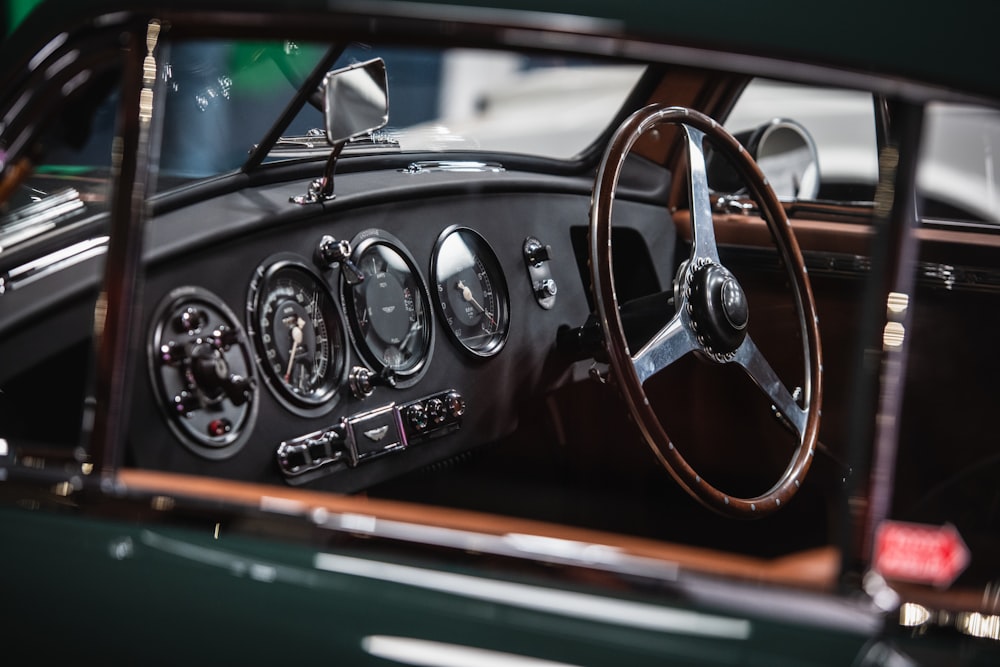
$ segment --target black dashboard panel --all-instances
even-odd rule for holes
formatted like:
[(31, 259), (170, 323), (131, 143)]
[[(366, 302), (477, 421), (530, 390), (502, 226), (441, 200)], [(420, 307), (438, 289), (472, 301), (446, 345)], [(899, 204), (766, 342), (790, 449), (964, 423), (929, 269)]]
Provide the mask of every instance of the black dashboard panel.
[[(583, 325), (590, 311), (578, 240), (588, 224), (591, 180), (585, 176), (556, 177), (525, 172), (409, 175), (395, 168), (338, 175), (336, 200), (302, 207), (288, 200), (305, 189), (307, 181), (246, 187), (233, 186), (204, 198), (185, 196), (184, 205), (162, 206), (148, 227), (142, 315), (131, 367), (146, 370), (133, 383), (125, 465), (268, 483), (285, 483), (350, 493), (513, 433), (525, 411), (539, 407), (551, 389), (586, 377), (589, 363), (564, 358), (555, 346), (558, 329)], [(355, 242), (374, 233), (392, 239), (412, 261), (412, 273), (430, 301), (420, 333), (429, 344), (419, 371), (392, 384), (365, 352), (357, 308), (344, 301), (354, 288), (345, 284), (345, 262), (320, 261), (317, 250), (324, 237)], [(457, 227), (467, 230), (495, 253), (494, 282), (498, 272), (506, 290), (505, 337), (489, 354), (471, 354), (460, 338), (447, 334), (432, 259), (444, 231)], [(622, 197), (617, 204), (615, 227), (646, 244), (648, 262), (623, 269), (622, 284), (648, 283), (651, 293), (671, 283), (676, 232), (663, 205)], [(524, 250), (529, 236), (542, 242), (540, 261), (553, 282), (555, 296), (543, 307)], [(176, 299), (186, 294), (211, 305), (202, 330)], [(285, 309), (283, 323), (277, 326), (261, 308)], [(75, 285), (92, 299), (97, 283)], [(178, 357), (164, 366), (164, 344)], [(88, 269), (96, 282), (100, 259)], [(376, 305), (392, 309), (394, 301)]]

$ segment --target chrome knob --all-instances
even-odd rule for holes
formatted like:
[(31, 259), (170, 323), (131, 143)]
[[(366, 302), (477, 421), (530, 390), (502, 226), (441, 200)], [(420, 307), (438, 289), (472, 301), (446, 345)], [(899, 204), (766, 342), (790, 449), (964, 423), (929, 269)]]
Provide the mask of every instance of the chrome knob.
[(409, 423), (415, 430), (424, 430), (428, 424), (428, 416), (423, 406), (419, 404), (413, 404), (407, 409), (406, 416)]
[(360, 366), (356, 366), (349, 372), (349, 385), (356, 398), (365, 398), (369, 396), (373, 393), (376, 386), (383, 386), (396, 387), (396, 377), (391, 368), (385, 367), (380, 373), (376, 373), (368, 368)]
[(549, 278), (541, 281), (535, 284), (534, 289), (537, 298), (542, 299), (554, 297), (558, 290), (557, 285), (554, 279)]
[(445, 404), (447, 412), (453, 418), (459, 418), (463, 416), (466, 408), (466, 404), (460, 393), (452, 391), (445, 396)]

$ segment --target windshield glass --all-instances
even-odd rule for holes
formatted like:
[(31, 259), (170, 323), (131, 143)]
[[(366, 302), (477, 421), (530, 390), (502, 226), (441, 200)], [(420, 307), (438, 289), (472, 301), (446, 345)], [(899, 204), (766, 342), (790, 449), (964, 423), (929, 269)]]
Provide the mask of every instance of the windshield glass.
[[(643, 71), (642, 67), (554, 57), (542, 57), (484, 50), (415, 48), (382, 48), (354, 44), (344, 50), (333, 69), (379, 57), (386, 61), (389, 89), (389, 123), (366, 148), (383, 150), (387, 145), (402, 151), (490, 150), (564, 159), (573, 157), (588, 147), (609, 126)], [(221, 43), (176, 44), (164, 75), (169, 79), (161, 174), (177, 177), (202, 177), (239, 168), (251, 147), (261, 139), (327, 47), (318, 45)], [(308, 104), (289, 127), (268, 160), (291, 158), (330, 150), (320, 133), (324, 125), (321, 110)], [(351, 147), (354, 152), (367, 150), (364, 145)]]
[[(229, 172), (242, 165), (253, 145), (263, 137), (328, 47), (324, 45), (301, 45), (290, 42), (243, 42), (202, 41), (167, 44), (158, 67), (162, 107), (162, 134), (156, 191), (168, 190), (186, 182)], [(119, 72), (93, 81), (76, 107), (71, 107), (44, 132), (39, 143), (38, 163), (0, 210), (0, 251), (30, 240), (47, 231), (108, 209), (116, 119), (119, 105)], [(310, 107), (292, 123), (291, 132), (322, 126), (322, 112)]]
[[(160, 69), (165, 92), (159, 190), (169, 189), (180, 181), (209, 177), (237, 169), (244, 163), (250, 150), (264, 137), (328, 47), (323, 45), (288, 42), (246, 42), (201, 41), (172, 44)], [(304, 134), (310, 129), (323, 126), (322, 112), (308, 105), (289, 127), (288, 132)]]
[(563, 159), (572, 158), (590, 146), (611, 123), (644, 70), (641, 66), (599, 63), (595, 61), (467, 49), (367, 49), (352, 46), (337, 63), (339, 67), (378, 56), (386, 61), (389, 79), (389, 125), (386, 132), (403, 150), (434, 151), (473, 149), (526, 154)]
[[(352, 141), (346, 152), (486, 150), (568, 160), (585, 150), (609, 127), (644, 70), (642, 66), (484, 50), (417, 48), (385, 48), (353, 44), (345, 49), (331, 69), (381, 56), (387, 64), (389, 91), (389, 124), (367, 141)], [(192, 181), (232, 172), (243, 165), (250, 152), (266, 135), (331, 46), (327, 44), (204, 40), (165, 43), (158, 66), (162, 129), (155, 192), (166, 191)], [(0, 247), (9, 248), (58, 227), (107, 210), (119, 89), (116, 76), (109, 85), (95, 86), (84, 110), (53, 128), (33, 172), (0, 211)], [(323, 113), (317, 104), (305, 104), (266, 158), (270, 162), (305, 157), (324, 157), (331, 151), (322, 133)]]
[[(356, 142), (348, 151), (384, 150), (387, 146), (400, 151), (490, 150), (566, 159), (583, 152), (609, 126), (643, 71), (642, 66), (610, 65), (587, 60), (532, 56), (483, 50), (416, 48), (383, 48), (353, 44), (344, 50), (332, 69), (380, 57), (386, 61), (389, 90), (389, 125), (375, 134), (375, 143)], [(260, 44), (217, 42), (174, 44), (162, 73), (168, 84), (161, 164), (161, 190), (171, 187), (178, 179), (201, 178), (234, 170), (244, 162), (250, 149), (260, 141), (328, 47), (324, 45), (290, 43)], [(282, 139), (267, 157), (269, 161), (329, 153), (329, 147), (321, 135), (324, 124), (321, 110), (308, 103), (284, 132)]]

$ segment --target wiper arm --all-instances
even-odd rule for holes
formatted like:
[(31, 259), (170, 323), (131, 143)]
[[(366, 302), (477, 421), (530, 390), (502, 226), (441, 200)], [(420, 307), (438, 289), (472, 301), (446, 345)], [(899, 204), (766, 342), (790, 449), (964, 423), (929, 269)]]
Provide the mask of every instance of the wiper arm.
[(281, 138), (291, 123), (317, 90), (327, 73), (346, 48), (346, 45), (334, 44), (322, 57), (265, 136), (251, 151), (247, 159), (241, 168), (242, 172), (247, 173), (260, 166), (275, 145)]

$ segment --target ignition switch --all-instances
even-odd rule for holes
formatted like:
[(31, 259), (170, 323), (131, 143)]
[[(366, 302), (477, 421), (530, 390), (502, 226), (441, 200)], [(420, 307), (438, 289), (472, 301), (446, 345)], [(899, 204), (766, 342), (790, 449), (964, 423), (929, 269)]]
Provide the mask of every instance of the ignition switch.
[(554, 305), (556, 295), (558, 290), (556, 282), (552, 276), (549, 263), (551, 259), (551, 247), (543, 243), (535, 237), (527, 237), (523, 245), (523, 254), (534, 296), (539, 305), (545, 309), (551, 309)]

